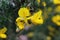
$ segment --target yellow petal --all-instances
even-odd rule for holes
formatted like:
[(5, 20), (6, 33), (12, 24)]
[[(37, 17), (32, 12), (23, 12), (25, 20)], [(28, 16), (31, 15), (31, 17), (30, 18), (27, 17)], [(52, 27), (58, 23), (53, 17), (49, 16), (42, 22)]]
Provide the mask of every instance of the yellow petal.
[(42, 11), (41, 10), (36, 13), (34, 13), (34, 14), (31, 18), (32, 23), (35, 24), (43, 24), (43, 22)]
[(18, 12), (18, 15), (22, 18), (26, 18), (31, 15), (29, 11), (29, 9), (28, 9), (24, 7), (25, 8), (20, 8)]
[(7, 38), (6, 34), (1, 34), (0, 32), (0, 38)]
[(16, 22), (23, 21), (24, 21), (24, 19), (20, 17), (19, 16), (16, 20)]
[(57, 5), (58, 4), (60, 4), (60, 0), (53, 0), (53, 3)]
[(40, 15), (38, 16), (42, 15), (42, 10), (37, 11), (39, 12), (34, 13), (33, 17), (34, 15), (34, 17)]
[(56, 6), (55, 11), (56, 12), (60, 12), (60, 5), (58, 6)]
[(5, 27), (1, 29), (0, 28), (0, 33), (5, 33), (7, 30), (7, 28)]
[(22, 20), (19, 16), (16, 20), (16, 24), (19, 28), (20, 30), (24, 29), (24, 20)]
[(59, 26), (60, 26), (60, 15), (57, 15), (52, 17), (52, 22)]

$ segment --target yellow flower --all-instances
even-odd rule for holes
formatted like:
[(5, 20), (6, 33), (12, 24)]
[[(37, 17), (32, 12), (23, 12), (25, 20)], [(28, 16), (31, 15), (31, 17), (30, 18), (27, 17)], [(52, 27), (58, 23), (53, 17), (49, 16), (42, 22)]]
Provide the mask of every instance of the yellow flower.
[(24, 8), (20, 8), (18, 12), (18, 15), (22, 18), (24, 19), (25, 23), (27, 23), (27, 18), (31, 15), (28, 8), (22, 7)]
[(5, 27), (2, 29), (0, 29), (0, 38), (6, 38), (7, 37), (5, 33), (7, 30), (7, 28)]
[(20, 30), (24, 29), (24, 19), (23, 19), (19, 17), (16, 19), (16, 24), (19, 28)]
[(45, 1), (44, 3), (43, 1), (42, 4), (45, 8), (46, 4)]
[(0, 38), (7, 38), (6, 34), (4, 34), (0, 33)]
[(25, 19), (31, 15), (28, 8), (22, 7), (24, 8), (20, 8), (18, 12), (18, 14), (20, 17)]
[(60, 15), (57, 15), (52, 17), (52, 22), (59, 26), (60, 26)]
[[(30, 18), (28, 18), (25, 20), (22, 18), (18, 17), (16, 20), (16, 24), (20, 30), (24, 29), (26, 26), (30, 27), (31, 25), (31, 23), (27, 20), (30, 20)], [(17, 28), (17, 30), (18, 30), (18, 29)]]
[(60, 4), (60, 0), (53, 0), (53, 3), (57, 5), (58, 4)]
[(34, 13), (34, 14), (31, 18), (31, 22), (34, 24), (43, 24), (43, 22), (42, 11), (40, 9), (38, 12)]
[(25, 24), (28, 24), (27, 19), (31, 14), (30, 13), (28, 8), (22, 7), (24, 8), (20, 8), (18, 12), (19, 17), (16, 19), (16, 23), (20, 30), (24, 29)]
[(37, 0), (38, 3), (40, 3), (40, 0)]
[(55, 11), (56, 12), (60, 12), (60, 5), (58, 6), (56, 6)]

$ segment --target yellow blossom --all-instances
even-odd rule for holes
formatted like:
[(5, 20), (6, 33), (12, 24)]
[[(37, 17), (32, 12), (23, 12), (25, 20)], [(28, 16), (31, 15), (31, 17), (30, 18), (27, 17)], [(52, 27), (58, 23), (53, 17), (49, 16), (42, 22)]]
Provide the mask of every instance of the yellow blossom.
[(58, 4), (60, 4), (60, 0), (53, 0), (53, 3), (57, 5)]
[(24, 20), (22, 18), (18, 17), (16, 20), (16, 24), (19, 28), (20, 30), (24, 29)]
[(28, 24), (27, 19), (31, 14), (30, 13), (28, 8), (22, 7), (24, 8), (20, 8), (18, 12), (19, 17), (16, 19), (16, 23), (20, 30), (24, 29), (25, 24)]
[(1, 29), (0, 30), (0, 38), (6, 38), (7, 37), (5, 33), (7, 30), (7, 28), (5, 27)]
[(35, 15), (32, 15), (31, 20), (32, 23), (35, 24), (43, 24), (43, 22), (42, 11), (40, 10), (37, 12), (33, 14)]
[[(18, 17), (16, 20), (16, 24), (20, 30), (24, 29), (26, 25), (27, 26), (31, 26), (31, 23), (29, 22), (30, 18), (28, 18), (25, 20), (22, 18)], [(17, 30), (18, 30), (18, 29), (17, 28)]]
[(0, 33), (0, 38), (6, 38), (7, 37), (6, 34), (4, 34)]
[(22, 7), (24, 8), (20, 8), (18, 12), (18, 14), (21, 18), (25, 18), (25, 19), (31, 15), (28, 8)]
[(23, 18), (26, 24), (27, 22), (27, 18), (31, 15), (28, 8), (22, 7), (24, 8), (20, 8), (18, 12), (19, 17)]
[(52, 22), (59, 26), (60, 26), (60, 15), (57, 15), (52, 17)]
[(56, 6), (55, 11), (56, 12), (60, 12), (60, 5), (58, 6)]

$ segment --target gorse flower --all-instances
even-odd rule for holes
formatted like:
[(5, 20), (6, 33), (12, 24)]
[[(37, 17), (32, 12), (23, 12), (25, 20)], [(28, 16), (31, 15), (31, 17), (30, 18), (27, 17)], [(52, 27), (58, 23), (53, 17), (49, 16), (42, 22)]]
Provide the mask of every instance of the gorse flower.
[(33, 16), (29, 16), (31, 15), (28, 9), (26, 8), (20, 8), (18, 12), (19, 17), (16, 19), (16, 24), (19, 28), (20, 30), (24, 29), (27, 24), (28, 27), (31, 23), (36, 24), (43, 24), (43, 20), (42, 11), (40, 10), (32, 15)]
[(19, 17), (16, 19), (16, 23), (20, 30), (24, 29), (25, 24), (27, 24), (28, 26), (27, 19), (27, 18), (31, 15), (28, 9), (24, 7), (22, 8), (20, 8), (18, 12)]
[(34, 14), (31, 18), (31, 20), (33, 24), (43, 24), (43, 20), (42, 11), (40, 9), (38, 12), (34, 13)]
[(0, 30), (0, 38), (6, 38), (7, 37), (5, 33), (7, 30), (7, 28), (5, 27), (1, 29)]
[(56, 12), (60, 12), (60, 5), (58, 6), (56, 6), (55, 11)]
[(20, 30), (24, 29), (24, 20), (22, 18), (18, 17), (16, 20), (16, 24), (19, 28)]
[(28, 18), (27, 17), (26, 21), (22, 18), (18, 17), (16, 20), (16, 24), (20, 30), (23, 30), (25, 27), (29, 26), (30, 28), (30, 24), (28, 20), (30, 19)]
[(60, 15), (57, 15), (52, 17), (52, 22), (59, 26), (60, 26)]
[(60, 4), (60, 0), (53, 0), (53, 2), (55, 5)]
[(31, 15), (28, 8), (22, 7), (24, 8), (20, 8), (18, 12), (19, 17), (24, 19), (24, 20), (27, 24), (27, 18)]
[(25, 19), (31, 15), (29, 11), (30, 10), (24, 7), (22, 8), (20, 8), (18, 12), (18, 14), (21, 18), (25, 18)]

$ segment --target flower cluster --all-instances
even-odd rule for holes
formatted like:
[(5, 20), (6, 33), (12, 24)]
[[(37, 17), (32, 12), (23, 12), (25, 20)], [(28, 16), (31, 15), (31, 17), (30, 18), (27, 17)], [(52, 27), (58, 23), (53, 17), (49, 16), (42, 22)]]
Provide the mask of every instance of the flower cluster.
[(34, 25), (39, 24), (43, 24), (43, 21), (42, 10), (40, 10), (37, 12), (33, 13), (33, 14), (32, 16), (28, 8), (22, 7), (24, 8), (20, 8), (18, 12), (19, 17), (16, 19), (16, 23), (20, 30), (24, 29), (27, 24), (28, 26), (32, 24), (36, 24)]
[[(18, 31), (21, 30), (25, 32), (24, 30), (30, 28), (28, 31), (30, 30), (34, 30), (34, 31), (26, 33), (26, 36), (28, 36), (29, 38), (34, 37), (38, 35), (40, 38), (39, 38), (37, 40), (40, 39), (41, 40), (43, 39), (44, 36), (44, 40), (45, 40), (45, 37), (46, 37), (46, 40), (52, 40), (53, 39), (54, 40), (54, 37), (59, 34), (59, 27), (60, 27), (60, 1), (59, 0), (51, 0), (51, 1), (49, 0), (50, 1), (50, 3), (53, 3), (51, 4), (51, 7), (48, 2), (46, 2), (46, 0), (45, 1), (42, 1), (42, 0), (36, 0), (35, 2), (37, 2), (37, 4), (30, 8), (30, 6), (31, 4), (28, 4), (28, 6), (25, 7), (20, 7), (20, 9), (18, 10), (18, 15), (20, 16), (16, 20), (17, 29), (16, 29), (16, 32), (18, 30)], [(43, 34), (43, 37), (40, 37)], [(38, 26), (38, 27), (35, 27), (35, 26)], [(36, 40), (36, 39), (33, 39), (33, 40)], [(24, 33), (23, 34), (21, 33), (23, 35)], [(47, 30), (45, 31), (45, 30)], [(42, 32), (40, 33), (40, 32)], [(45, 32), (47, 32), (45, 33)], [(38, 26), (39, 25), (39, 26)], [(44, 30), (44, 31), (43, 31)], [(43, 32), (42, 31), (43, 31)], [(37, 32), (38, 32), (38, 33)], [(40, 34), (41, 34), (41, 35)], [(21, 36), (21, 35), (20, 35)], [(21, 38), (20, 38), (21, 39)], [(27, 40), (27, 39), (26, 40)]]

